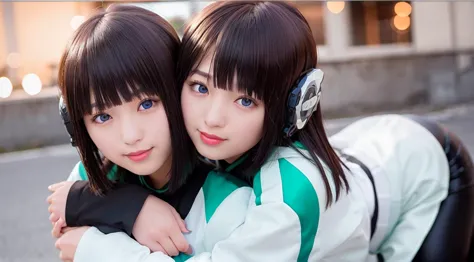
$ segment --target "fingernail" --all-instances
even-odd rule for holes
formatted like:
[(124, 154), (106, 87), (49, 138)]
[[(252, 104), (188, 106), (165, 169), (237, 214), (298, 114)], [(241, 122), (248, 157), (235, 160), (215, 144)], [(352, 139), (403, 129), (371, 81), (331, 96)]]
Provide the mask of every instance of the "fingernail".
[(194, 253), (191, 245), (189, 245), (189, 247), (186, 253), (190, 255), (193, 255)]

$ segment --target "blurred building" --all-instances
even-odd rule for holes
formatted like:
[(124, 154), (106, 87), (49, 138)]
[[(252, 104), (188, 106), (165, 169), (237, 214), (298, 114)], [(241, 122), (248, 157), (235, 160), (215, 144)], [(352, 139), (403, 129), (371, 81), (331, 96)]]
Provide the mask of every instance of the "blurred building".
[[(440, 95), (446, 99), (450, 96), (458, 96), (451, 91), (441, 90), (452, 88), (461, 89), (465, 87), (463, 76), (472, 71), (474, 43), (474, 2), (375, 1), (343, 2), (290, 1), (298, 7), (310, 23), (317, 44), (320, 65), (327, 73), (323, 105), (331, 110), (345, 106), (358, 107), (363, 105), (369, 107), (381, 104), (397, 106), (407, 102), (413, 103), (436, 99)], [(57, 66), (61, 54), (69, 38), (84, 19), (98, 9), (112, 2), (0, 2), (0, 76), (8, 76), (14, 87), (21, 88), (21, 82), (26, 74), (37, 74), (44, 87), (56, 84)], [(133, 4), (142, 6), (158, 13), (168, 19), (180, 33), (185, 20), (205, 6), (209, 2), (189, 1), (161, 2), (143, 2), (133, 1)], [(431, 92), (441, 83), (439, 94)], [(474, 91), (462, 97), (474, 97)]]
[[(367, 110), (379, 110), (400, 108), (416, 104), (446, 105), (474, 99), (474, 70), (473, 66), (474, 46), (474, 2), (438, 2), (358, 1), (336, 2), (300, 1), (292, 0), (293, 4), (297, 6), (308, 20), (318, 47), (319, 66), (325, 73), (322, 102), (325, 118), (331, 113), (342, 115), (355, 115)], [(85, 19), (99, 9), (113, 2), (2, 2), (0, 4), (0, 113), (0, 152), (68, 142), (68, 138), (58, 114), (57, 88), (41, 88), (55, 85), (60, 56), (73, 32)], [(170, 21), (181, 34), (184, 22), (209, 3), (193, 0), (189, 1), (137, 2), (130, 3), (144, 7), (158, 13)], [(12, 93), (12, 86), (20, 90)]]
[(320, 65), (327, 74), (323, 104), (327, 109), (344, 110), (348, 112), (374, 108), (397, 108), (422, 103), (427, 103), (439, 105), (474, 99), (474, 73), (473, 69), (474, 41), (474, 30), (470, 25), (474, 25), (474, 2), (377, 1), (325, 2), (306, 2), (294, 1), (312, 25), (318, 47)]

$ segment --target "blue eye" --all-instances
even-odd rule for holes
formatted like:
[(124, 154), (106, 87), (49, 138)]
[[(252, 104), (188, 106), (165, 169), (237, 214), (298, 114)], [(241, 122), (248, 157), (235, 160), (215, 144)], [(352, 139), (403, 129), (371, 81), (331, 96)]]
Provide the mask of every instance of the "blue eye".
[(106, 114), (99, 114), (95, 116), (93, 120), (94, 120), (94, 122), (101, 124), (106, 122), (107, 121), (111, 118), (110, 115)]
[(205, 86), (201, 84), (197, 83), (193, 85), (192, 86), (192, 90), (199, 93), (204, 94), (208, 93), (208, 88)]
[(152, 106), (153, 108), (154, 102), (151, 100), (147, 100), (143, 101), (140, 105), (140, 109), (145, 110), (150, 109)]
[(245, 107), (252, 107), (250, 106), (254, 105), (254, 103), (251, 99), (247, 98), (241, 98), (237, 100), (239, 102), (237, 103)]
[(198, 89), (199, 92), (202, 93), (207, 93), (208, 91), (207, 87), (200, 85)]

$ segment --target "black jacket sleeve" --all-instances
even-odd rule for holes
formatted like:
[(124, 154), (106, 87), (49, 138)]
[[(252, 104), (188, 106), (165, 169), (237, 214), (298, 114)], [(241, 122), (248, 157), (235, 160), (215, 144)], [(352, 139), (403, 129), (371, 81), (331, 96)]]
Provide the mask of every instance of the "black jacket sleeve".
[(145, 201), (151, 192), (146, 189), (134, 184), (117, 184), (103, 196), (97, 195), (90, 190), (88, 181), (76, 181), (71, 188), (67, 198), (65, 214), (66, 218), (66, 223), (69, 227), (84, 226), (93, 226), (97, 228), (102, 232), (106, 234), (121, 231), (126, 233), (131, 237), (134, 224), (138, 216)]

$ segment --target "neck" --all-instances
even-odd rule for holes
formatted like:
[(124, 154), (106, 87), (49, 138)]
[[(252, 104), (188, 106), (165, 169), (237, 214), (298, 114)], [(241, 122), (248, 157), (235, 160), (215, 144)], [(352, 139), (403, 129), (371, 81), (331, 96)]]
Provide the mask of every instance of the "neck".
[(239, 155), (229, 158), (223, 160), (225, 161), (229, 164), (231, 164), (241, 157), (243, 154), (239, 154)]
[(150, 181), (152, 186), (156, 189), (160, 189), (164, 187), (169, 181), (170, 179), (171, 167), (172, 159), (170, 155), (169, 157), (163, 164), (159, 169), (149, 176)]

